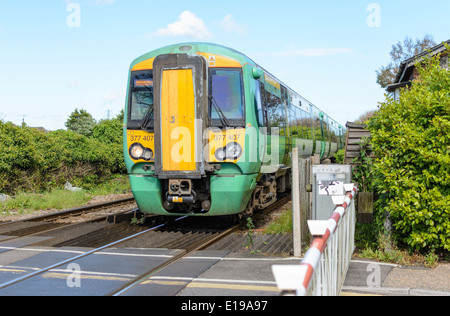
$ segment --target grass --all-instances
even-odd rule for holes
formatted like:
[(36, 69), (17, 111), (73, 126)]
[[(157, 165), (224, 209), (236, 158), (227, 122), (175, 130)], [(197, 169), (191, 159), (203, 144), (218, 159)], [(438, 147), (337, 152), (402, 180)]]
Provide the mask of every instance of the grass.
[(0, 215), (21, 214), (29, 214), (39, 210), (61, 210), (80, 206), (91, 200), (93, 196), (126, 193), (130, 192), (130, 186), (127, 176), (119, 175), (88, 191), (84, 190), (77, 192), (73, 192), (62, 189), (56, 189), (50, 192), (38, 193), (30, 193), (22, 192), (11, 198), (3, 202), (0, 202)]
[(412, 254), (405, 250), (397, 249), (379, 249), (365, 248), (358, 253), (358, 257), (369, 259), (372, 259), (383, 262), (393, 263), (405, 266), (424, 266), (430, 268), (435, 268), (438, 264), (439, 256), (433, 253), (429, 253), (424, 255), (417, 253), (412, 253)]
[(116, 175), (111, 179), (103, 183), (88, 191), (88, 193), (94, 196), (99, 195), (119, 194), (130, 193), (131, 191), (128, 175)]
[(42, 194), (30, 193), (26, 193), (22, 192), (17, 194), (15, 197), (0, 203), (1, 214), (10, 215), (12, 212), (20, 214), (27, 214), (37, 210), (60, 209), (64, 209), (83, 204), (87, 202), (91, 199), (90, 195), (85, 192), (72, 192), (60, 189), (56, 189), (51, 192), (47, 192)]
[[(389, 236), (384, 235), (380, 233), (377, 238), (377, 243), (373, 243), (373, 241), (367, 243), (365, 247), (359, 247), (356, 254), (359, 258), (372, 259), (383, 262), (393, 263), (405, 266), (424, 266), (430, 268), (435, 268), (438, 264), (440, 257), (433, 252), (425, 253), (426, 254), (417, 252), (412, 253), (404, 249), (398, 248)], [(356, 233), (358, 236), (358, 228)], [(373, 239), (372, 235), (369, 239)]]
[(268, 225), (264, 232), (266, 234), (283, 234), (292, 233), (292, 210), (288, 210), (282, 214), (274, 221)]

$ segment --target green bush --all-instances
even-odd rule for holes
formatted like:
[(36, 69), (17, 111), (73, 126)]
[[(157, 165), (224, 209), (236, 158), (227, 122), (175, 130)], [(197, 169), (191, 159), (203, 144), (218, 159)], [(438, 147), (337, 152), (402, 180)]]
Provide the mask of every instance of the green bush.
[(125, 172), (122, 150), (122, 139), (113, 135), (122, 133), (122, 123), (104, 121), (94, 128), (92, 137), (87, 137), (72, 131), (60, 130), (48, 133), (27, 127), (18, 127), (9, 122), (5, 123), (0, 120), (0, 192), (4, 193), (13, 194), (19, 191), (41, 191), (63, 186), (66, 181), (70, 181), (74, 185), (89, 189), (104, 180), (110, 178), (112, 174)]
[(378, 113), (371, 121), (368, 127), (372, 133), (372, 144), (376, 157), (373, 173), (375, 190), (381, 196), (377, 204), (379, 226), (382, 226), (382, 218), (387, 214), (393, 223), (394, 235), (399, 242), (407, 245), (410, 250), (450, 250), (450, 80), (449, 71), (439, 66), (439, 56), (429, 59), (421, 65), (416, 65), (420, 75), (412, 84), (411, 89), (405, 89), (397, 102), (390, 98), (381, 104)]
[(336, 165), (337, 164), (344, 164), (345, 154), (345, 149), (341, 149), (335, 153), (333, 157), (334, 157)]
[(119, 115), (117, 118), (110, 120), (105, 120), (100, 122), (94, 127), (93, 132), (93, 138), (97, 141), (103, 144), (107, 144), (110, 148), (110, 154), (116, 163), (111, 171), (114, 173), (125, 173), (126, 171), (125, 163), (123, 157), (123, 116)]

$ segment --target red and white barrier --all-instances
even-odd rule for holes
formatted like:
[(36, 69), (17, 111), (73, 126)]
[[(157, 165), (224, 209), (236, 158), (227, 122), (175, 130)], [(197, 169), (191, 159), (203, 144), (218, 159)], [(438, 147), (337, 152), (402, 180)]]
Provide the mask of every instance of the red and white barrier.
[(347, 193), (345, 196), (333, 197), (333, 201), (337, 206), (331, 217), (328, 221), (308, 221), (308, 225), (314, 238), (300, 265), (295, 266), (279, 265), (273, 266), (273, 272), (279, 288), (284, 292), (291, 292), (296, 291), (297, 295), (302, 296), (309, 294), (317, 296), (322, 296), (339, 295), (341, 289), (343, 284), (354, 249), (354, 237), (356, 218), (355, 210), (353, 200), (356, 195), (357, 190), (352, 183), (351, 185), (344, 185)]

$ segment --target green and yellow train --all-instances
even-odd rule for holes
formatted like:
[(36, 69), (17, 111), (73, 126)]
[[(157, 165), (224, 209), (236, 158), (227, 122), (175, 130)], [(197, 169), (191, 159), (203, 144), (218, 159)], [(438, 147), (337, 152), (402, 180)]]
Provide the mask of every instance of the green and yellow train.
[(297, 147), (301, 156), (307, 157), (318, 153), (322, 159), (332, 156), (338, 149), (343, 147), (343, 129), (338, 123), (280, 81), (248, 57), (233, 49), (209, 43), (185, 43), (161, 48), (146, 54), (133, 61), (130, 68), (124, 127), (124, 155), (133, 194), (141, 211), (148, 214), (171, 215), (214, 216), (250, 213), (255, 209), (265, 208), (276, 201), (278, 193), (288, 190), (290, 186), (291, 162), (290, 152), (293, 146)]

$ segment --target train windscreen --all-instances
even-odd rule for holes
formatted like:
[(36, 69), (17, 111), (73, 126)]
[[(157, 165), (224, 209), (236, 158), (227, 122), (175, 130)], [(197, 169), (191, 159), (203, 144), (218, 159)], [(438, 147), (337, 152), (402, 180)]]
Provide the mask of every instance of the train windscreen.
[(210, 118), (215, 122), (223, 122), (223, 117), (233, 125), (240, 125), (244, 120), (243, 84), (241, 70), (237, 69), (212, 69), (210, 72)]
[(145, 72), (132, 73), (130, 95), (128, 123), (129, 127), (134, 128), (140, 128), (144, 122), (144, 128), (153, 128), (153, 76), (152, 72), (147, 71)]

